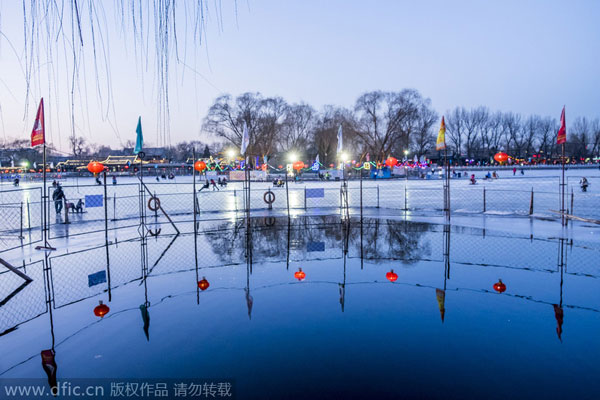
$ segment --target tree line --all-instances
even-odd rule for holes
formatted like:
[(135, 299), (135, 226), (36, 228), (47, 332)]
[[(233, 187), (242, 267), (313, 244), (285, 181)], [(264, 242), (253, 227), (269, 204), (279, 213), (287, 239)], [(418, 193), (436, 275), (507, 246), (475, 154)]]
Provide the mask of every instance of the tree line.
[[(295, 152), (301, 160), (312, 161), (318, 153), (321, 162), (326, 165), (337, 162), (337, 132), (341, 125), (343, 132), (343, 148), (353, 160), (363, 161), (368, 158), (372, 161), (383, 160), (391, 155), (397, 158), (436, 157), (435, 143), (440, 124), (441, 116), (432, 108), (431, 101), (412, 88), (399, 91), (371, 91), (360, 95), (352, 108), (327, 105), (318, 111), (307, 103), (289, 103), (280, 97), (266, 97), (257, 92), (244, 93), (236, 97), (226, 94), (215, 99), (203, 121), (200, 134), (201, 140), (181, 142), (163, 149), (165, 158), (175, 161), (184, 161), (192, 156), (192, 147), (196, 148), (198, 158), (218, 154), (229, 148), (239, 151), (245, 122), (248, 128), (250, 140), (248, 155), (266, 157), (281, 164), (286, 161), (286, 153)], [(459, 158), (488, 162), (498, 150), (517, 158), (528, 158), (534, 156), (545, 159), (557, 158), (561, 150), (556, 144), (556, 136), (559, 126), (557, 118), (535, 115), (524, 116), (518, 113), (493, 111), (483, 106), (473, 108), (457, 107), (445, 113), (447, 147), (450, 155)], [(578, 158), (598, 157), (600, 150), (600, 118), (577, 117), (568, 127), (567, 155)], [(69, 137), (70, 156), (83, 159), (93, 158), (103, 159), (112, 154), (130, 154), (134, 144), (131, 140), (114, 149), (109, 146), (90, 143), (83, 137)], [(28, 149), (29, 139), (0, 141), (0, 150)], [(62, 155), (50, 144), (50, 154)]]
[[(202, 126), (203, 131), (223, 140), (227, 145), (238, 149), (242, 140), (243, 124), (247, 124), (250, 140), (248, 154), (255, 156), (278, 156), (290, 152), (299, 153), (304, 160), (313, 159), (318, 154), (322, 163), (336, 162), (337, 132), (340, 125), (343, 130), (343, 147), (355, 160), (364, 160), (368, 155), (371, 160), (382, 160), (391, 155), (400, 158), (406, 156), (436, 156), (435, 145), (441, 117), (432, 107), (430, 99), (424, 97), (415, 89), (406, 89), (398, 92), (384, 91), (370, 91), (359, 96), (352, 109), (329, 105), (318, 111), (306, 103), (290, 104), (280, 97), (265, 97), (259, 93), (244, 93), (234, 98), (228, 94), (218, 97), (211, 106)], [(534, 115), (523, 116), (519, 113), (492, 111), (482, 105), (471, 109), (456, 107), (445, 114), (447, 144), (449, 153), (455, 157), (484, 161), (489, 161), (497, 151), (504, 151), (515, 158), (528, 158), (534, 155), (550, 160), (559, 155), (560, 149), (555, 143), (559, 126), (557, 118)], [(579, 158), (597, 157), (600, 149), (600, 120), (577, 117), (568, 128), (567, 155)]]

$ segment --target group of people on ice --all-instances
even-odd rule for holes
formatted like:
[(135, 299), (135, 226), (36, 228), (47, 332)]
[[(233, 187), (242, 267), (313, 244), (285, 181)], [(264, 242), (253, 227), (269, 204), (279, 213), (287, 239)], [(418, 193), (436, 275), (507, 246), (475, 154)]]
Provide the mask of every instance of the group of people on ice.
[(216, 183), (214, 179), (206, 180), (205, 184), (199, 189), (199, 192), (212, 186), (213, 191), (217, 190), (218, 191), (220, 190), (217, 184), (221, 187), (226, 187), (227, 185), (227, 179), (225, 178), (221, 178), (219, 177)]

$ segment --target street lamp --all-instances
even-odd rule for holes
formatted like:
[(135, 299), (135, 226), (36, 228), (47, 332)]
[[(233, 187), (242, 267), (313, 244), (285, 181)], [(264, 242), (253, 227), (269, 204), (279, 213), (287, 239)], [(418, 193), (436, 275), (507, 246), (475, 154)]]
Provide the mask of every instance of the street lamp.
[(290, 162), (294, 162), (298, 160), (298, 155), (296, 153), (292, 152), (291, 151), (288, 155), (288, 159)]
[(227, 155), (229, 159), (233, 159), (235, 157), (236, 153), (233, 149), (229, 149), (228, 151), (227, 149)]
[(349, 159), (349, 155), (345, 152), (341, 153), (340, 157), (342, 161), (346, 163)]

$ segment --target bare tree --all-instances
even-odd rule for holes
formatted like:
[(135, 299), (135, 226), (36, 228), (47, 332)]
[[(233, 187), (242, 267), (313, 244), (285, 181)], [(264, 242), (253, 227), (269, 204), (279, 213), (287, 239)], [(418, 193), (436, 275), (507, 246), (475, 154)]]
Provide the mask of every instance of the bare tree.
[(457, 107), (448, 113), (447, 111), (446, 122), (447, 135), (450, 143), (449, 147), (453, 148), (454, 154), (460, 156), (462, 155), (462, 150), (463, 138), (465, 129), (464, 122), (464, 115), (466, 112), (465, 108)]
[(596, 118), (590, 122), (590, 131), (592, 140), (592, 144), (591, 155), (596, 157), (599, 155), (600, 147), (600, 119)]
[(555, 138), (556, 132), (558, 131), (558, 127), (556, 119), (545, 117), (540, 120), (538, 124), (538, 132), (537, 136), (539, 145), (539, 151), (545, 155), (545, 157), (549, 157), (552, 158), (553, 154), (556, 149)]
[(370, 152), (372, 156), (381, 160), (387, 157), (393, 149), (408, 149), (410, 142), (410, 131), (414, 125), (418, 113), (419, 107), (423, 100), (417, 90), (406, 89), (400, 92), (389, 92), (377, 91), (365, 93), (357, 99), (355, 107), (357, 125), (356, 134), (364, 149)]
[(321, 162), (326, 165), (337, 162), (337, 133), (340, 126), (342, 126), (344, 141), (344, 148), (354, 154), (361, 154), (361, 159), (363, 154), (362, 148), (356, 146), (357, 142), (355, 139), (355, 125), (353, 113), (349, 109), (331, 106), (325, 106), (316, 121), (314, 126), (312, 144), (309, 151), (309, 156), (318, 154)]
[(73, 135), (69, 137), (69, 143), (74, 157), (77, 158), (89, 153), (89, 149), (86, 145), (86, 140), (82, 137), (77, 137)]
[(506, 136), (506, 150), (509, 154), (514, 153), (513, 156), (518, 154), (520, 152), (521, 142), (520, 138), (521, 128), (521, 115), (510, 112), (504, 114), (503, 123), (505, 128)]
[(244, 93), (233, 100), (230, 95), (221, 96), (215, 100), (204, 120), (203, 129), (208, 132), (229, 142), (238, 148), (241, 144), (244, 124), (247, 123), (250, 141), (247, 153), (251, 155), (267, 155), (276, 150), (287, 105), (282, 98), (263, 98), (260, 93)]
[(306, 150), (309, 144), (310, 139), (310, 135), (314, 129), (316, 117), (316, 111), (310, 106), (306, 104), (295, 104), (287, 107), (282, 125), (281, 144), (281, 150), (286, 151), (293, 150), (295, 151)]
[(588, 120), (584, 117), (577, 117), (574, 121), (572, 126), (570, 130), (570, 137), (572, 144), (571, 148), (574, 156), (583, 158), (587, 158), (588, 152), (588, 144), (592, 135), (591, 134), (591, 125)]
[(489, 116), (489, 112), (486, 107), (481, 106), (466, 112), (463, 108), (462, 116), (464, 129), (464, 139), (465, 143), (466, 157), (470, 159), (474, 154), (479, 146), (477, 142), (480, 137), (483, 130), (485, 130), (485, 125)]
[(500, 112), (496, 112), (488, 117), (486, 124), (485, 130), (481, 136), (482, 146), (486, 156), (490, 158), (501, 149), (504, 142), (505, 131), (503, 121), (503, 114)]
[(429, 151), (434, 148), (434, 145), (436, 137), (433, 128), (438, 121), (438, 114), (432, 109), (430, 100), (426, 100), (420, 105), (415, 124), (415, 128), (412, 137), (413, 147), (414, 145), (413, 151), (417, 157), (423, 156)]

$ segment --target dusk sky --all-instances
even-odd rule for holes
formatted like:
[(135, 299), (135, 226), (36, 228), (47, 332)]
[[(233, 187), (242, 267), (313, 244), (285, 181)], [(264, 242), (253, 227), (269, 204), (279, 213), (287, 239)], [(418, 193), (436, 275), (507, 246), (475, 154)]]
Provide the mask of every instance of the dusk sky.
[[(289, 102), (306, 102), (319, 109), (328, 103), (352, 108), (356, 99), (364, 91), (415, 88), (431, 100), (434, 108), (441, 114), (456, 106), (472, 107), (483, 105), (495, 110), (559, 117), (563, 105), (567, 106), (567, 124), (577, 116), (600, 117), (600, 53), (597, 46), (600, 41), (600, 1), (396, 1), (238, 0), (236, 13), (233, 1), (222, 0), (221, 18), (216, 17), (214, 1), (207, 2), (210, 14), (202, 44), (180, 37), (180, 56), (185, 53), (187, 69), (171, 58), (171, 143), (186, 140), (213, 141), (201, 132), (202, 120), (215, 97), (225, 92), (234, 95), (256, 90), (267, 96), (281, 96)], [(91, 46), (84, 36), (85, 67), (80, 74), (75, 107), (75, 134), (93, 142), (108, 144), (116, 148), (129, 139), (134, 140), (137, 116), (141, 114), (147, 142), (157, 142), (157, 94), (153, 62), (144, 67), (135, 56), (133, 42), (122, 38), (131, 31), (121, 32), (110, 0), (103, 3), (107, 21), (112, 95), (111, 103), (106, 99), (106, 72), (100, 71), (100, 103), (93, 66), (90, 60)], [(0, 73), (1, 138), (28, 137), (40, 95), (46, 97), (48, 136), (61, 150), (68, 150), (67, 138), (72, 134), (68, 80), (71, 61), (56, 53), (55, 71), (48, 73), (46, 64), (41, 67), (34, 82), (28, 112), (25, 116), (25, 95), (23, 25), (22, 3), (18, 1), (2, 1), (0, 5)], [(48, 80), (55, 80), (56, 90), (49, 88)]]

